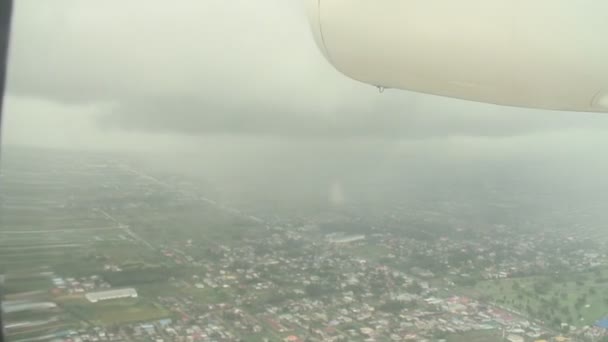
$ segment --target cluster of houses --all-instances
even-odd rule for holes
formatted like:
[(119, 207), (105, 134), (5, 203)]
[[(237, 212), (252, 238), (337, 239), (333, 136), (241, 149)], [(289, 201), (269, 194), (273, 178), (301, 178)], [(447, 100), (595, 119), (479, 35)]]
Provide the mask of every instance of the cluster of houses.
[(53, 276), (51, 280), (53, 284), (53, 290), (54, 294), (84, 294), (84, 293), (102, 289), (107, 289), (111, 288), (111, 285), (105, 281), (98, 275), (90, 275), (92, 276), (80, 277), (68, 277), (64, 278), (59, 276)]

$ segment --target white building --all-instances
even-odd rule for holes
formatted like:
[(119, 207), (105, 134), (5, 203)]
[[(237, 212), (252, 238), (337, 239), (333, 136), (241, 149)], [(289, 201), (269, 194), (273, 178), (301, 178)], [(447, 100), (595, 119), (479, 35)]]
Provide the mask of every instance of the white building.
[(121, 289), (113, 289), (104, 291), (90, 292), (85, 295), (86, 299), (93, 303), (100, 301), (113, 299), (126, 298), (137, 298), (138, 294), (134, 288), (123, 288)]
[(9, 313), (25, 311), (36, 310), (47, 310), (56, 308), (58, 306), (52, 302), (37, 302), (15, 301), (3, 302), (0, 310), (4, 313)]
[(327, 237), (330, 243), (339, 244), (345, 244), (363, 240), (365, 240), (365, 235), (354, 235), (346, 236), (339, 234), (331, 234)]

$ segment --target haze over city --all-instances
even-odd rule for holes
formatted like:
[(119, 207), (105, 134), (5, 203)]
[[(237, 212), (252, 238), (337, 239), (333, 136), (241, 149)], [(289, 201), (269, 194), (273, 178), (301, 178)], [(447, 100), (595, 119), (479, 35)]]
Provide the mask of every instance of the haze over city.
[(11, 340), (114, 341), (151, 340), (250, 341), (475, 341), (598, 340), (608, 335), (599, 322), (608, 314), (606, 288), (608, 272), (606, 220), (608, 158), (601, 152), (608, 148), (608, 115), (564, 112), (497, 106), (391, 89), (382, 92), (340, 74), (323, 57), (312, 38), (303, 3), (299, 0), (225, 1), (134, 1), (20, 0), (15, 3), (2, 128), (0, 239), (0, 274), (6, 275), (4, 310)]

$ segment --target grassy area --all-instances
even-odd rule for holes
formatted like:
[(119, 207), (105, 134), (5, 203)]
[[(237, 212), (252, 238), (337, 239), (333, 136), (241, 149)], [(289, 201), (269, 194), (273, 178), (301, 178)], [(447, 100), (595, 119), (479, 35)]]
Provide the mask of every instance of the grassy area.
[(165, 281), (161, 282), (156, 282), (137, 285), (137, 289), (138, 293), (141, 297), (154, 298), (161, 296), (165, 296), (173, 294), (175, 291), (175, 287), (172, 287), (168, 282)]
[(137, 299), (128, 299), (112, 300), (95, 303), (90, 303), (84, 300), (70, 300), (63, 303), (62, 305), (65, 310), (79, 319), (90, 322), (94, 322), (106, 325), (110, 325), (120, 323), (156, 320), (172, 316), (170, 312), (156, 304), (144, 299), (139, 298)]
[(215, 289), (208, 287), (201, 289), (199, 289), (193, 286), (189, 287), (178, 287), (173, 285), (167, 281), (162, 281), (160, 282), (146, 283), (137, 285), (137, 291), (141, 297), (154, 298), (161, 296), (183, 296), (181, 295), (191, 296), (197, 300), (202, 304), (210, 304), (223, 303), (228, 301), (234, 297), (234, 289)]
[(40, 291), (46, 291), (51, 290), (52, 284), (49, 278), (44, 276), (31, 276), (33, 277), (13, 278), (7, 278), (3, 287), (3, 291), (5, 295), (10, 296), (10, 294), (42, 290)]
[(238, 243), (244, 239), (254, 237), (263, 227), (259, 224), (232, 214), (226, 213), (216, 207), (203, 205), (199, 202), (193, 202), (177, 207), (171, 207), (169, 211), (164, 207), (151, 210), (142, 209), (135, 215), (125, 215), (116, 217), (122, 222), (129, 224), (132, 230), (153, 244), (157, 242), (164, 243), (168, 241), (194, 239), (200, 246), (215, 246), (219, 243), (223, 244)]
[(502, 337), (499, 331), (493, 330), (480, 330), (476, 331), (472, 331), (464, 333), (459, 333), (449, 334), (446, 339), (449, 342), (484, 342), (503, 341)]
[[(227, 289), (219, 289), (207, 288), (199, 289), (195, 287), (190, 288), (180, 288), (179, 291), (184, 294), (192, 296), (203, 303), (214, 304), (220, 303), (224, 303), (228, 301), (232, 298), (233, 294)], [(172, 290), (175, 291), (175, 289)]]
[(388, 256), (390, 252), (386, 247), (376, 244), (372, 242), (367, 242), (363, 244), (358, 244), (355, 246), (345, 246), (351, 248), (344, 248), (353, 254), (353, 255), (376, 262)]
[[(93, 256), (111, 255), (109, 262), (119, 263), (129, 260), (140, 260), (151, 257), (151, 251), (130, 242), (117, 241), (113, 243), (105, 239), (118, 239), (119, 230), (113, 230), (106, 232), (94, 232), (99, 241), (92, 241), (91, 233), (84, 233), (77, 231), (60, 233), (61, 241), (47, 239), (50, 234), (43, 233), (39, 234), (25, 234), (17, 238), (1, 233), (4, 228), (0, 223), (0, 241), (2, 241), (0, 248), (0, 269), (10, 274), (27, 270), (45, 269), (55, 271), (61, 275), (75, 276), (94, 273), (100, 269), (103, 264), (101, 260), (94, 260)], [(51, 228), (40, 227), (40, 229), (52, 232)]]
[(558, 279), (549, 277), (532, 277), (483, 281), (476, 284), (473, 288), (469, 288), (465, 291), (474, 296), (483, 298), (514, 309), (522, 313), (541, 320), (556, 327), (561, 321), (577, 326), (590, 325), (608, 314), (608, 284), (598, 272), (572, 275)]
[[(94, 244), (94, 250), (93, 254), (97, 256), (102, 256), (108, 260), (108, 262), (120, 265), (131, 263), (140, 263), (163, 260), (159, 252), (146, 247), (142, 245), (137, 245), (130, 241), (99, 241)], [(121, 231), (117, 233), (124, 235), (127, 235)]]

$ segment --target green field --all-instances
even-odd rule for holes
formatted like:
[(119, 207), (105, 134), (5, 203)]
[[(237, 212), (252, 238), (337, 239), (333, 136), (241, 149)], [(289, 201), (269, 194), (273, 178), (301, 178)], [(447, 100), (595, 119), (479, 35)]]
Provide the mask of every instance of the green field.
[(511, 308), (527, 316), (538, 319), (557, 328), (562, 322), (577, 326), (591, 325), (596, 321), (608, 314), (608, 280), (603, 278), (600, 272), (561, 276), (558, 280), (554, 277), (531, 277), (495, 280), (483, 281), (478, 283), (472, 288), (466, 288), (465, 293)]
[(459, 333), (449, 334), (446, 339), (449, 342), (494, 342), (503, 341), (502, 337), (500, 332), (496, 330), (481, 330), (477, 331), (472, 331), (464, 333)]
[(192, 297), (199, 304), (214, 304), (225, 303), (235, 296), (234, 289), (225, 289), (219, 288), (215, 289), (208, 287), (201, 289), (194, 287), (176, 287), (167, 282), (156, 282), (154, 283), (150, 283), (138, 285), (138, 293), (142, 296), (153, 298), (159, 296), (175, 295)]
[(4, 294), (10, 299), (12, 294), (35, 291), (41, 291), (45, 293), (53, 286), (49, 278), (50, 277), (33, 275), (32, 276), (22, 277), (7, 277), (4, 284), (3, 289)]
[(166, 260), (158, 251), (150, 249), (143, 245), (135, 244), (130, 241), (99, 241), (94, 243), (92, 247), (95, 249), (88, 254), (102, 259), (107, 262), (119, 265), (159, 263)]
[(95, 303), (90, 303), (83, 299), (73, 299), (65, 301), (61, 305), (66, 311), (81, 320), (108, 325), (130, 322), (149, 321), (170, 317), (171, 313), (167, 310), (156, 304), (144, 299), (139, 298), (137, 299), (127, 299), (111, 300)]
[(193, 287), (191, 288), (184, 288), (178, 289), (181, 293), (192, 296), (202, 304), (216, 304), (228, 302), (233, 296), (229, 289), (222, 289), (218, 288), (216, 289), (208, 288), (200, 289)]
[(354, 246), (345, 246), (345, 250), (358, 257), (377, 262), (386, 258), (391, 252), (390, 250), (383, 246), (370, 242), (366, 241), (365, 243), (361, 243)]

